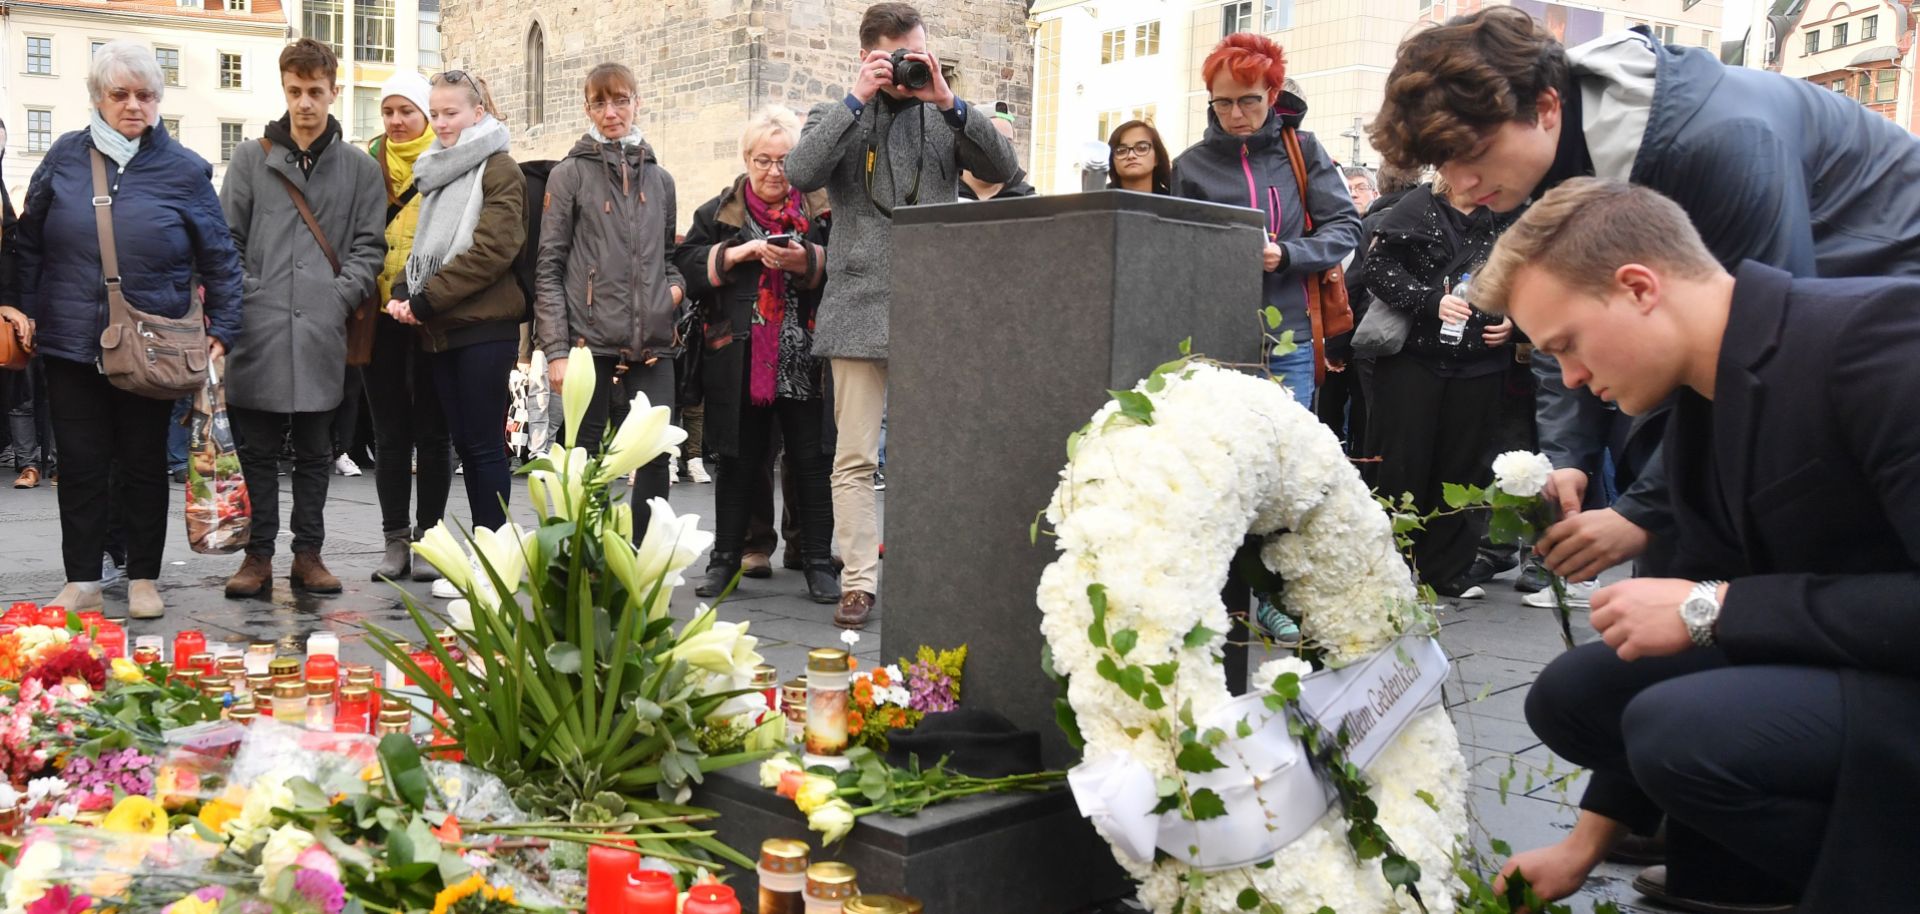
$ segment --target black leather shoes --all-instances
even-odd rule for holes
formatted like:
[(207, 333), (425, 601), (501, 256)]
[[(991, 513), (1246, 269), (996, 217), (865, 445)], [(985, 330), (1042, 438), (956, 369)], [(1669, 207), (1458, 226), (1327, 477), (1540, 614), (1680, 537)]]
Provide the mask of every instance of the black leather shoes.
[(838, 582), (838, 574), (830, 560), (815, 560), (808, 562), (805, 572), (810, 600), (818, 604), (828, 605), (840, 603), (841, 591)]
[(711, 557), (705, 572), (704, 580), (695, 588), (695, 594), (700, 597), (710, 598), (715, 597), (726, 591), (740, 571), (741, 556), (737, 553), (725, 554), (716, 552)]
[(1793, 910), (1794, 905), (1789, 903), (1736, 902), (1689, 898), (1678, 895), (1668, 888), (1667, 866), (1659, 865), (1646, 868), (1632, 882), (1633, 889), (1660, 904), (1677, 910), (1703, 914), (1785, 914)]

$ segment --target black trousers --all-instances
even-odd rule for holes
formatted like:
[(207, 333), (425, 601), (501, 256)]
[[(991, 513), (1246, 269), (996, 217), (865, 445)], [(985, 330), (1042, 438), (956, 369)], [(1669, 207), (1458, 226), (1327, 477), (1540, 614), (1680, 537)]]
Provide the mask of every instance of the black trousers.
[[(800, 528), (799, 472), (788, 449), (784, 448), (779, 426), (775, 422), (761, 468), (757, 471), (749, 521), (743, 548), (744, 553), (770, 556), (784, 539), (786, 546), (786, 563), (791, 564), (804, 558), (800, 543), (802, 535)], [(780, 511), (775, 513), (776, 488), (780, 497)]]
[[(646, 394), (650, 406), (672, 405), (676, 397), (672, 361), (660, 360), (651, 365), (631, 364), (623, 374), (619, 372), (620, 359), (616, 356), (595, 356), (596, 384), (594, 395), (582, 420), (577, 445), (596, 455), (610, 426), (616, 431), (630, 411), (632, 398), (639, 393)], [(634, 513), (634, 537), (642, 538), (652, 512), (647, 503), (652, 498), (667, 499), (670, 491), (669, 455), (664, 454), (638, 469), (635, 484), (629, 494)]]
[(823, 399), (800, 401), (781, 398), (768, 407), (743, 406), (740, 416), (739, 454), (719, 457), (721, 473), (716, 481), (716, 554), (738, 555), (742, 551), (757, 494), (768, 465), (773, 427), (777, 421), (795, 472), (782, 483), (796, 492), (799, 511), (802, 559), (821, 562), (829, 559), (833, 520), (829, 483), (830, 459), (822, 450)]
[(124, 523), (128, 577), (135, 580), (157, 580), (162, 561), (169, 510), (166, 446), (173, 401), (144, 398), (113, 387), (95, 366), (56, 358), (44, 358), (53, 433), (62, 446), (63, 468), (58, 494), (61, 518), (63, 563), (68, 581), (89, 582), (100, 580), (103, 554), (115, 516)]
[(460, 457), (473, 526), (496, 529), (506, 522), (506, 504), (510, 498), (512, 477), (507, 454), (505, 425), (510, 401), (509, 378), (519, 351), (515, 340), (478, 343), (430, 355), (433, 374), (445, 412), (448, 432)]
[[(416, 332), (384, 316), (378, 318), (372, 362), (361, 370), (375, 431), (376, 459), (375, 480), (384, 533), (396, 534), (414, 527), (424, 531), (443, 519), (453, 476), (450, 438), (428, 355), (419, 349)], [(409, 498), (417, 498), (413, 524), (409, 524)]]
[(1362, 390), (1360, 375), (1363, 360), (1351, 359), (1342, 371), (1328, 371), (1324, 380), (1315, 390), (1315, 411), (1322, 422), (1335, 432), (1349, 456), (1359, 456), (1364, 449), (1368, 411), (1367, 399)]
[(333, 412), (278, 413), (229, 406), (229, 416), (247, 485), (253, 513), (247, 555), (273, 557), (280, 525), (278, 464), (284, 444), (291, 438), (294, 454), (294, 467), (291, 475), (292, 507), (290, 514), (293, 553), (320, 552), (325, 540), (324, 511), (329, 489), (333, 458), (332, 439)]
[[(1401, 355), (1378, 360), (1375, 371), (1375, 398), (1368, 421), (1373, 452), (1382, 458), (1375, 475), (1375, 490), (1397, 500), (1401, 493), (1411, 493), (1422, 514), (1443, 507), (1442, 486), (1447, 483), (1486, 485), (1491, 482), (1491, 465), (1484, 457), (1493, 435), (1503, 376), (1498, 374), (1469, 378), (1442, 377), (1412, 357)], [(1414, 535), (1415, 561), (1420, 579), (1440, 587), (1460, 579), (1473, 563), (1480, 536), (1470, 516), (1456, 515), (1436, 519)]]
[(1541, 674), (1528, 694), (1525, 711), (1532, 730), (1557, 754), (1593, 772), (1580, 807), (1646, 833), (1667, 816), (1670, 886), (1685, 896), (1724, 901), (1779, 902), (1799, 898), (1818, 858), (1839, 773), (1843, 736), (1841, 678), (1837, 670), (1794, 666), (1731, 666), (1716, 649), (1693, 649), (1671, 657), (1623, 661), (1607, 645), (1593, 642), (1559, 656)]
[(332, 435), (336, 457), (348, 454), (352, 451), (359, 426), (362, 402), (364, 395), (364, 379), (361, 371), (350, 368), (343, 375), (343, 393), (341, 402), (334, 412)]

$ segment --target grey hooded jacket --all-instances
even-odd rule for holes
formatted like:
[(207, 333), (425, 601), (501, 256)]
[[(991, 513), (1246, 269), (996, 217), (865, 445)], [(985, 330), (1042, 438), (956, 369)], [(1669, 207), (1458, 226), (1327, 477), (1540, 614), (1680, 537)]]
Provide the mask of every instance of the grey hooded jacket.
[[(873, 203), (888, 207), (956, 202), (961, 168), (990, 183), (1009, 181), (1019, 169), (1016, 154), (1008, 140), (992, 127), (992, 114), (961, 102), (955, 109), (962, 125), (957, 129), (935, 105), (916, 103), (898, 104), (879, 94), (855, 113), (851, 99), (821, 103), (811, 110), (801, 137), (787, 156), (787, 181), (804, 193), (826, 188), (832, 205), (833, 227), (828, 246), (828, 281), (817, 317), (814, 353), (821, 358), (887, 359), (892, 276), (892, 218)], [(869, 196), (869, 158), (873, 163)]]
[[(1648, 186), (1681, 204), (1715, 258), (1730, 270), (1749, 258), (1800, 276), (1920, 275), (1920, 140), (1845, 96), (1805, 81), (1758, 70), (1726, 66), (1704, 49), (1659, 45), (1644, 29), (1608, 35), (1569, 51), (1590, 174)], [(1536, 411), (1543, 448), (1558, 467), (1596, 468), (1612, 414), (1590, 391), (1569, 391), (1559, 383), (1558, 365), (1536, 355), (1535, 369), (1543, 383)], [(1656, 451), (1633, 459), (1642, 469), (1615, 506), (1622, 516), (1657, 534), (1672, 528), (1663, 462)], [(1563, 140), (1561, 154), (1540, 193), (1574, 172), (1566, 168), (1569, 150)], [(1657, 441), (1660, 422), (1648, 421), (1647, 437), (1636, 429), (1635, 440)]]
[[(1306, 109), (1304, 101), (1289, 93), (1282, 93), (1265, 124), (1245, 139), (1228, 134), (1210, 110), (1205, 137), (1174, 160), (1171, 184), (1173, 196), (1258, 209), (1266, 213), (1270, 237), (1284, 252), (1280, 268), (1263, 275), (1263, 299), (1258, 305), (1277, 307), (1284, 319), (1276, 334), (1292, 330), (1296, 343), (1305, 346), (1310, 337), (1306, 284), (1312, 274), (1338, 265), (1360, 245), (1361, 221), (1340, 171), (1311, 132), (1297, 133), (1309, 186), (1304, 201), (1282, 135), (1284, 128), (1298, 129)], [(1312, 212), (1313, 232), (1305, 232), (1305, 214)]]
[(584, 135), (547, 177), (536, 276), (536, 340), (549, 358), (565, 357), (574, 344), (581, 342), (596, 355), (641, 358), (644, 351), (672, 345), (677, 312), (671, 289), (687, 285), (674, 263), (677, 210), (675, 182), (647, 145), (601, 144)]

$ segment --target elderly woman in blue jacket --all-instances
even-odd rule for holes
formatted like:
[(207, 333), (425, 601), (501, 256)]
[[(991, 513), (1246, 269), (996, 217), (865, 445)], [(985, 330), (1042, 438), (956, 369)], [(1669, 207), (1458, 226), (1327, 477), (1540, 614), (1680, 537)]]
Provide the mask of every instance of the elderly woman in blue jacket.
[[(234, 342), (241, 328), (242, 270), (205, 160), (171, 138), (157, 117), (165, 82), (150, 46), (117, 40), (101, 47), (93, 56), (87, 83), (93, 105), (88, 126), (57, 139), (31, 178), (16, 237), (23, 311), (36, 323), (35, 346), (46, 362), (53, 430), (63, 456), (59, 500), (66, 585), (52, 602), (74, 612), (101, 607), (100, 563), (112, 511), (122, 518), (126, 532), (129, 615), (157, 619), (165, 610), (155, 585), (161, 566), (168, 515), (167, 439), (172, 403), (138, 396), (113, 387), (98, 370), (99, 338), (109, 319), (93, 200), (92, 153), (104, 156), (115, 244), (125, 294), (132, 307), (168, 318), (187, 315), (196, 281), (204, 285), (210, 352), (216, 362)], [(109, 505), (109, 474), (118, 475), (120, 504)]]

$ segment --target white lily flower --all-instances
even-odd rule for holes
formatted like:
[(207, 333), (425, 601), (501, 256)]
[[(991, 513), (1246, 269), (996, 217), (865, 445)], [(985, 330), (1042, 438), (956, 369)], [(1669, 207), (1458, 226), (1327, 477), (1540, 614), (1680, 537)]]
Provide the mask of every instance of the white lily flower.
[(566, 446), (571, 447), (576, 444), (585, 413), (593, 398), (597, 381), (593, 355), (587, 347), (575, 346), (569, 353), (563, 384), (563, 407), (565, 422)]
[(468, 600), (462, 599), (453, 599), (448, 605), (447, 610), (450, 622), (455, 629), (470, 632), (475, 630), (472, 608)]
[(594, 482), (603, 485), (624, 477), (631, 472), (678, 446), (687, 436), (685, 431), (671, 424), (671, 406), (653, 406), (643, 392), (635, 394), (630, 412), (611, 442)]
[(634, 517), (631, 505), (624, 500), (613, 505), (610, 512), (610, 518), (613, 528), (622, 536), (630, 540), (632, 539)]
[(685, 661), (691, 666), (719, 675), (733, 676), (743, 673), (751, 676), (751, 670), (763, 662), (763, 657), (754, 650), (758, 639), (746, 634), (749, 623), (710, 622), (710, 627), (689, 638), (684, 637), (672, 653), (673, 659)]
[(530, 499), (538, 517), (543, 522), (552, 515), (546, 479), (553, 474), (536, 471), (528, 475), (527, 486)]
[(413, 552), (424, 558), (454, 587), (461, 590), (467, 590), (471, 583), (472, 567), (470, 558), (444, 519), (424, 534), (420, 540), (412, 545)]
[(697, 557), (711, 547), (715, 536), (711, 532), (699, 530), (699, 515), (676, 515), (665, 499), (653, 498), (647, 501), (650, 512), (646, 533), (642, 540), (637, 561), (637, 574), (642, 582), (676, 575), (694, 562)]
[(474, 545), (477, 556), (499, 578), (509, 594), (517, 592), (527, 569), (524, 548), (525, 536), (517, 524), (509, 522), (496, 529), (476, 528), (474, 532)]
[(630, 541), (614, 529), (603, 529), (600, 538), (605, 562), (616, 578), (627, 588), (630, 600), (638, 602), (646, 597), (646, 590), (642, 587), (650, 587), (650, 582), (644, 582), (638, 577), (636, 569), (636, 552)]

